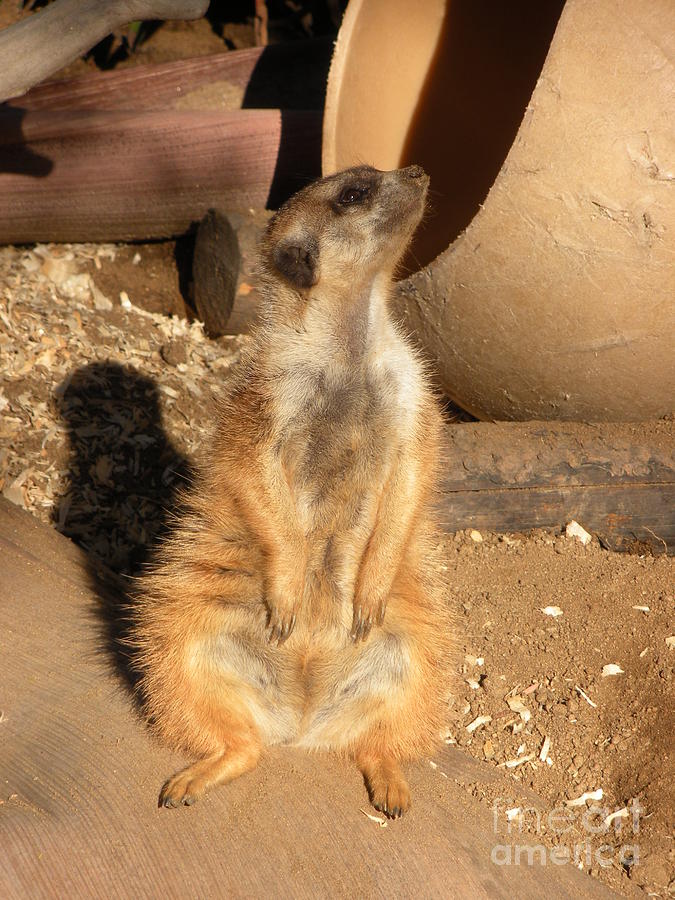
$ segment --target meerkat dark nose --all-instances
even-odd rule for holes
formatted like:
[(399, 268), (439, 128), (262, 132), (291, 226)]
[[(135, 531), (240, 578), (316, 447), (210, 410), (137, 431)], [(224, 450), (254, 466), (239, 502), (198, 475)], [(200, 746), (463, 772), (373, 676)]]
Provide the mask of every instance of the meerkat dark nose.
[(420, 178), (426, 174), (424, 170), (421, 166), (417, 165), (410, 165), (401, 171), (410, 178)]

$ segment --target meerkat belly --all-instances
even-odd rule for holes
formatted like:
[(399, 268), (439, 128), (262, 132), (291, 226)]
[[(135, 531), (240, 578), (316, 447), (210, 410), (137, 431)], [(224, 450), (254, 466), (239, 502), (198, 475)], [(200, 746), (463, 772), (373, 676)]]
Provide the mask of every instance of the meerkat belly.
[(406, 639), (387, 630), (377, 630), (363, 646), (350, 643), (315, 653), (306, 673), (306, 704), (298, 732), (294, 742), (298, 746), (323, 750), (339, 749), (352, 743), (368, 728), (370, 714), (385, 706), (392, 707), (404, 702), (415, 677), (415, 666), (411, 649)]

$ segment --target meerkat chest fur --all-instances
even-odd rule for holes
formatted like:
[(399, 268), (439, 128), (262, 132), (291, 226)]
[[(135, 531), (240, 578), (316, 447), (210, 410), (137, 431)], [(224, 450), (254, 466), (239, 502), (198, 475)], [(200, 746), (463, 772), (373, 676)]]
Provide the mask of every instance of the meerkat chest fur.
[(276, 330), (274, 356), (276, 375), (271, 381), (276, 448), (296, 502), (297, 512), (306, 533), (321, 533), (331, 529), (357, 528), (368, 521), (396, 457), (405, 453), (414, 425), (423, 382), (417, 358), (393, 326), (386, 309), (387, 278), (378, 278), (341, 298), (316, 296), (306, 312), (302, 328)]

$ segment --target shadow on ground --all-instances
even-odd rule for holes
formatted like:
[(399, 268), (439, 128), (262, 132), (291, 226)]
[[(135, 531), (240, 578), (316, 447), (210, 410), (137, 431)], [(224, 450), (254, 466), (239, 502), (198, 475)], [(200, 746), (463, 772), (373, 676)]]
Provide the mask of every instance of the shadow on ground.
[(102, 643), (126, 681), (133, 686), (134, 678), (125, 644), (130, 587), (134, 576), (138, 575), (165, 531), (179, 501), (180, 488), (190, 476), (189, 465), (168, 437), (163, 427), (156, 383), (132, 368), (112, 363), (94, 363), (76, 370), (55, 391), (56, 404), (68, 431), (68, 468), (67, 489), (54, 508), (53, 521), (59, 531), (79, 544), (88, 554), (91, 584), (101, 602), (97, 613), (100, 617)]

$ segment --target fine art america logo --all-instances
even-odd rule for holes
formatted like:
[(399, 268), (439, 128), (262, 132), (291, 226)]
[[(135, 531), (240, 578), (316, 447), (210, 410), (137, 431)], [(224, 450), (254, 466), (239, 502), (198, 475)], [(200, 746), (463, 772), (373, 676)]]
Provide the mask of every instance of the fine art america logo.
[[(614, 812), (596, 805), (580, 809), (567, 806), (556, 807), (546, 814), (536, 808), (515, 806), (503, 798), (497, 798), (493, 804), (493, 830), (495, 835), (500, 835), (500, 823), (506, 822), (506, 835), (519, 834), (547, 834), (554, 839), (551, 844), (506, 842), (492, 845), (491, 861), (497, 866), (524, 865), (559, 865), (572, 864), (579, 868), (589, 869), (593, 866), (610, 867), (616, 863), (627, 869), (639, 863), (639, 848), (634, 837), (639, 833), (640, 817), (644, 809), (636, 798), (627, 807)], [(628, 841), (618, 846), (606, 842), (598, 844), (599, 836), (612, 832)], [(580, 834), (586, 835), (583, 840), (577, 840)]]

